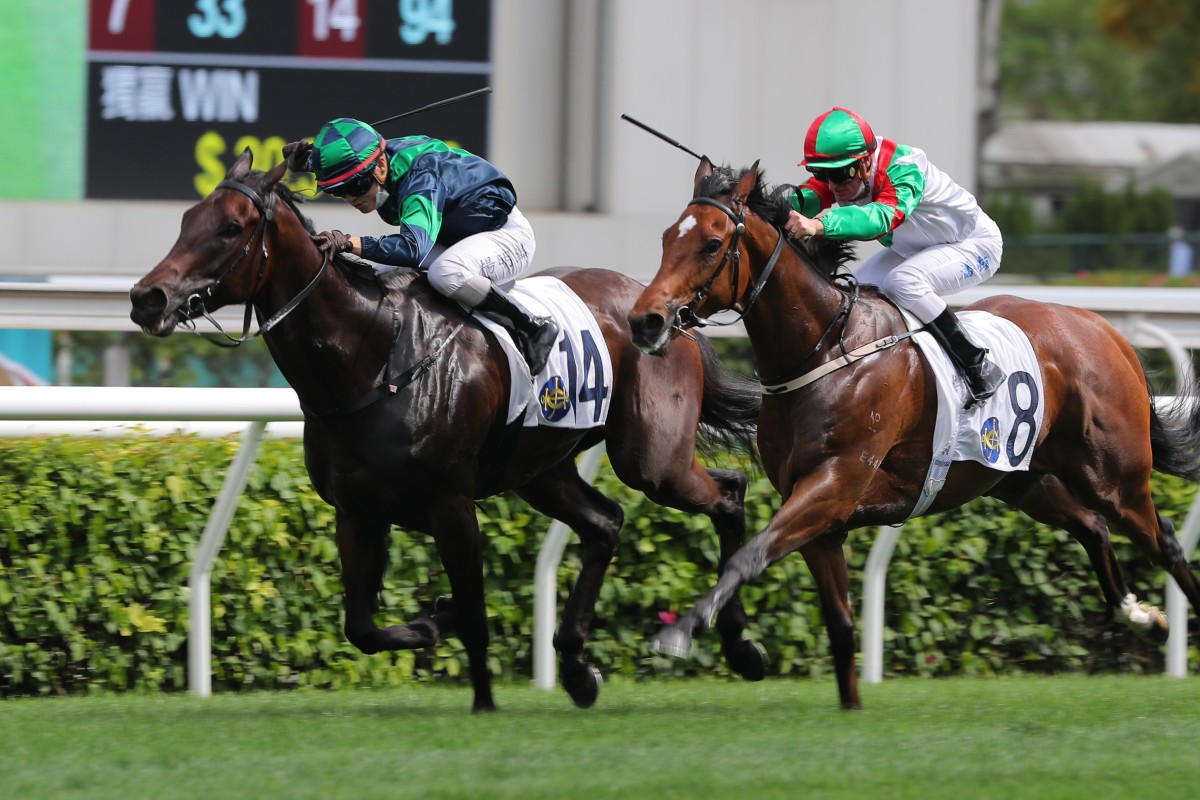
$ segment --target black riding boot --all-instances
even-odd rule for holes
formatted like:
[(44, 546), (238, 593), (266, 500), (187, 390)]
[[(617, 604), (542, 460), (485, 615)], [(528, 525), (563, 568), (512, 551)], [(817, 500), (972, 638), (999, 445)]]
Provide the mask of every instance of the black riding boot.
[(1000, 368), (986, 358), (988, 350), (977, 346), (970, 340), (962, 329), (954, 312), (947, 308), (926, 327), (939, 341), (966, 380), (972, 399), (964, 406), (967, 408), (993, 395), (1001, 386), (1006, 376)]
[(536, 376), (544, 367), (558, 336), (559, 328), (552, 319), (535, 317), (500, 290), (493, 286), (484, 299), (476, 308), (480, 311), (498, 315), (511, 322), (514, 329), (514, 339), (529, 366), (531, 373)]

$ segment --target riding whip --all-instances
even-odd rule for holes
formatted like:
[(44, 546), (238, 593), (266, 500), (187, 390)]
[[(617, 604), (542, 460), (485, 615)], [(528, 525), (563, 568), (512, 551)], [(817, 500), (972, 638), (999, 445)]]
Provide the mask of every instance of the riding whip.
[(621, 118), (637, 126), (668, 143), (686, 152), (699, 160), (705, 159), (705, 156), (698, 154), (677, 141), (652, 128), (641, 122), (625, 114), (621, 114)]
[(416, 109), (411, 110), (371, 123), (372, 127), (377, 128), (385, 124), (401, 118), (413, 115), (438, 108), (492, 92), (490, 87), (485, 87), (466, 93), (431, 103)]

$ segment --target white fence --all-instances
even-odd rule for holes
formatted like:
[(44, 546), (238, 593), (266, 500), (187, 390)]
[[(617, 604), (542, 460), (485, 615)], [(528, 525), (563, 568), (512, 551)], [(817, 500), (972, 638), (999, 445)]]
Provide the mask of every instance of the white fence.
[[(302, 416), (294, 392), (289, 389), (183, 389), (92, 387), (0, 387), (0, 436), (17, 437), (47, 433), (116, 435), (134, 430), (149, 433), (184, 430), (210, 435), (243, 429), (243, 441), (206, 526), (190, 576), (189, 686), (195, 694), (211, 694), (209, 576), (263, 436), (300, 436)], [(1136, 346), (1164, 348), (1181, 379), (1193, 374), (1188, 348), (1200, 348), (1200, 289), (1131, 289), (1076, 287), (1008, 286), (994, 282), (947, 298), (958, 308), (992, 294), (1004, 293), (1093, 309), (1112, 321)], [(0, 283), (0, 328), (129, 331), (127, 289), (133, 280), (109, 279), (104, 281), (72, 280), (36, 284)], [(534, 683), (546, 689), (556, 684), (552, 639), (556, 617), (557, 569), (569, 530), (561, 523), (553, 523), (538, 557), (535, 593)], [(869, 683), (883, 680), (883, 624), (887, 566), (901, 527), (881, 527), (868, 558), (863, 591), (862, 628), (862, 679)], [(1167, 656), (1167, 674), (1183, 677), (1187, 674), (1187, 603), (1172, 579), (1167, 589), (1167, 614), (1172, 621)], [(1179, 534), (1185, 553), (1192, 553), (1200, 536), (1200, 498), (1198, 494)], [(585, 455), (579, 468), (587, 481), (593, 478), (603, 451), (599, 446)], [(232, 323), (240, 320), (240, 310), (222, 310)], [(723, 332), (739, 336), (740, 328)]]
[[(130, 420), (165, 423), (162, 427), (173, 430), (185, 427), (178, 420), (245, 424), (241, 447), (227, 475), (204, 530), (190, 572), (188, 659), (190, 691), (201, 696), (211, 695), (211, 631), (210, 576), (268, 423), (294, 425), (303, 419), (295, 393), (289, 389), (192, 389), (89, 387), (0, 387), (0, 418), (16, 423), (38, 421), (37, 433), (54, 433), (54, 421), (73, 422), (77, 434), (79, 420), (116, 422), (127, 433)], [(534, 643), (534, 685), (552, 689), (557, 681), (552, 640), (557, 612), (557, 571), (569, 530), (562, 522), (553, 522), (538, 554), (535, 578)], [(887, 565), (902, 527), (881, 527), (870, 551), (864, 578), (862, 620), (862, 676), (867, 683), (882, 681), (884, 603)], [(1169, 578), (1167, 613), (1172, 622), (1167, 654), (1167, 674), (1186, 677), (1188, 603), (1181, 592)], [(1200, 498), (1198, 494), (1179, 535), (1186, 554), (1193, 552), (1200, 537)], [(604, 449), (599, 445), (583, 455), (579, 470), (586, 481), (594, 478)], [(28, 429), (21, 428), (17, 435), (27, 435)]]

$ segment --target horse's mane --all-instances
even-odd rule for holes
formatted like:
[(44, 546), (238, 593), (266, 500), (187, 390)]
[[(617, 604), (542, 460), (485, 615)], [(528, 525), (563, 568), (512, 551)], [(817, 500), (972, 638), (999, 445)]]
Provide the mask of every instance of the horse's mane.
[[(310, 219), (300, 210), (299, 205), (307, 199), (300, 195), (281, 181), (275, 184), (275, 194), (290, 207), (309, 234), (316, 234), (316, 228)], [(240, 182), (262, 194), (265, 189), (265, 180), (266, 172), (258, 170), (251, 170), (236, 180)]]
[[(376, 271), (369, 262), (354, 256), (340, 256), (333, 261), (334, 265), (349, 277), (368, 277), (374, 279), (387, 292), (407, 285), (420, 271), (408, 268), (398, 268)], [(300, 204), (308, 199), (281, 181), (275, 184), (275, 192), (278, 198), (289, 207), (310, 235), (315, 235), (317, 231), (316, 226), (300, 209)], [(266, 171), (252, 170), (238, 180), (260, 193), (264, 192)]]
[[(758, 170), (755, 183), (747, 199), (747, 204), (751, 212), (778, 228), (782, 228), (787, 221), (791, 209), (790, 197), (796, 188), (789, 184), (773, 186), (765, 182), (764, 171)], [(804, 242), (798, 243), (793, 242), (793, 246), (802, 254), (826, 277), (833, 278), (843, 266), (854, 258), (854, 244), (850, 241), (828, 239), (824, 237), (813, 237)], [(749, 168), (737, 169), (723, 165), (714, 167), (711, 174), (702, 179), (698, 192), (700, 197), (714, 198), (731, 193), (743, 177), (749, 172)]]

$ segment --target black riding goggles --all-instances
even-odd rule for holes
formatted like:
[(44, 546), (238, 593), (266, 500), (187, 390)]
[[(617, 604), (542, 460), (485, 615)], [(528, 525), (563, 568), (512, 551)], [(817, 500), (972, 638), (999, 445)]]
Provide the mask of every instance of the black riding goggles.
[(335, 197), (358, 197), (367, 193), (376, 181), (374, 177), (374, 163), (365, 169), (361, 174), (337, 186), (324, 190), (325, 193)]
[(855, 178), (859, 173), (860, 164), (856, 161), (846, 165), (832, 168), (812, 167), (806, 168), (814, 177), (829, 184), (838, 185), (846, 184)]

